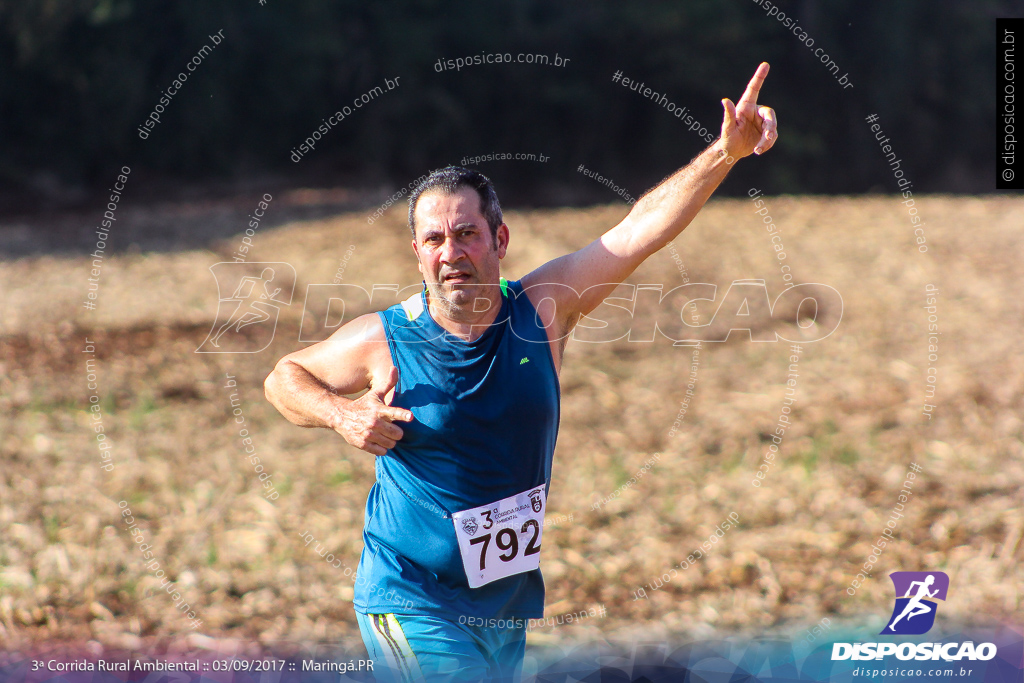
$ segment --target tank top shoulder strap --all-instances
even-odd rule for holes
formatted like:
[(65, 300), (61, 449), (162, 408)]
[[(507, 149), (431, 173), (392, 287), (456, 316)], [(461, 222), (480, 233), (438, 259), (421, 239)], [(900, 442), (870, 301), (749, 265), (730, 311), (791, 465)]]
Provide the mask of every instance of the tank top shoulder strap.
[(384, 310), (377, 312), (384, 326), (386, 336), (390, 344), (398, 336), (402, 337), (417, 336), (428, 317), (424, 315), (423, 290)]

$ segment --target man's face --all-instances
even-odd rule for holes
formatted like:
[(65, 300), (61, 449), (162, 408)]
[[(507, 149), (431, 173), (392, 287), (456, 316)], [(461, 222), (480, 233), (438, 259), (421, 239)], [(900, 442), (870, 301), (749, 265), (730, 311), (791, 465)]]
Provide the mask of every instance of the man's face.
[(413, 246), (419, 262), (419, 269), (427, 285), (431, 297), (446, 308), (449, 313), (472, 312), (474, 300), (478, 297), (490, 298), (495, 295), (499, 279), (499, 261), (505, 255), (509, 237), (508, 227), (504, 224), (499, 227), (496, 241), (492, 239), (490, 229), (481, 211), (481, 199), (473, 188), (461, 188), (457, 194), (450, 195), (439, 192), (429, 192), (420, 196), (415, 209), (416, 235)]

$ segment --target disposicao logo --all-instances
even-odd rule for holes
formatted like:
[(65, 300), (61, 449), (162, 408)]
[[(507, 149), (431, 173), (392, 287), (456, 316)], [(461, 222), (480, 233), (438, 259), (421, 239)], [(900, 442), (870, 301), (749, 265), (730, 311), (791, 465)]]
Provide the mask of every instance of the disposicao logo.
[[(946, 600), (950, 579), (945, 573), (937, 571), (923, 572), (895, 572), (889, 575), (895, 587), (896, 599), (892, 613), (880, 635), (921, 635), (933, 628), (938, 604), (936, 600)], [(976, 645), (970, 641), (962, 643), (953, 642), (941, 643), (892, 643), (834, 643), (831, 660), (878, 660), (894, 654), (898, 659), (926, 661), (990, 660), (997, 654), (997, 647), (992, 643), (983, 643)]]
[(949, 578), (944, 572), (895, 572), (890, 574), (896, 593), (895, 607), (887, 625), (879, 634), (920, 635), (930, 630), (934, 624), (938, 604), (934, 600), (946, 600), (949, 584)]

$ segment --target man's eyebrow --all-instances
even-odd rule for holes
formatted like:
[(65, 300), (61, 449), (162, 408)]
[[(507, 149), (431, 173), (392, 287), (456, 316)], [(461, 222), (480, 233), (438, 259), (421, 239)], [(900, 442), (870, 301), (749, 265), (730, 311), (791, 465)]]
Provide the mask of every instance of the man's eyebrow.
[[(445, 233), (444, 229), (439, 227), (425, 228), (424, 235), (424, 239), (435, 236), (442, 235)], [(480, 228), (475, 221), (465, 221), (453, 226), (452, 229), (457, 231), (468, 228)]]

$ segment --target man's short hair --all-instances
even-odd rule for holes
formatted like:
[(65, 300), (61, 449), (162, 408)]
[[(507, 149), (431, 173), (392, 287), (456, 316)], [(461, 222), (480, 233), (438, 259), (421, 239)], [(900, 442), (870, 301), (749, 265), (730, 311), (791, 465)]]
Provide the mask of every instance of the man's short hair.
[(469, 187), (475, 190), (480, 198), (481, 212), (485, 218), (491, 231), (492, 240), (496, 245), (496, 235), (498, 228), (503, 222), (502, 211), (492, 182), (484, 175), (476, 171), (456, 166), (450, 166), (434, 171), (414, 190), (409, 199), (409, 226), (414, 239), (416, 238), (415, 225), (415, 210), (421, 194), (434, 191), (449, 195), (457, 194), (462, 188)]

